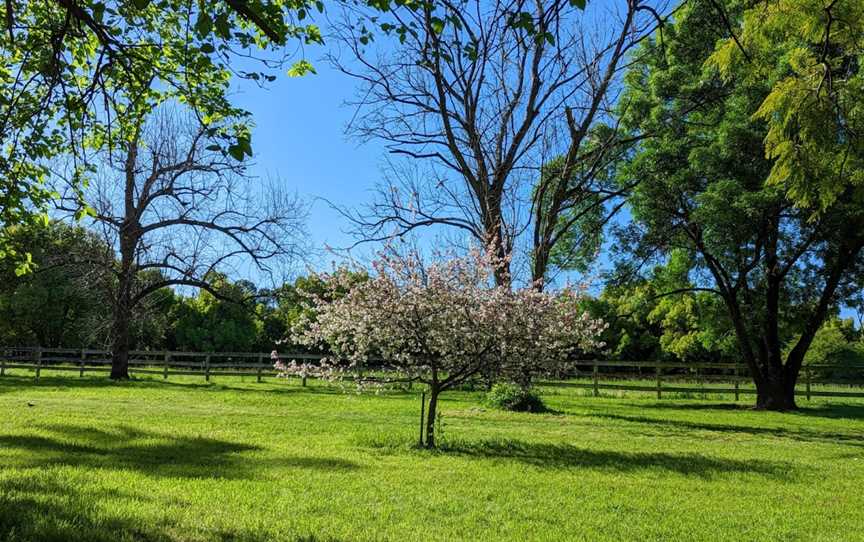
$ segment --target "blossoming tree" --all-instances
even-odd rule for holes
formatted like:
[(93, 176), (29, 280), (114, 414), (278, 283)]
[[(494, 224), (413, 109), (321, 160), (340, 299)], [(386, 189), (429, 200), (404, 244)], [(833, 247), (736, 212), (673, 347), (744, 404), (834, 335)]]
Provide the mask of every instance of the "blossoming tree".
[[(439, 396), (444, 391), (456, 387), (484, 371), (523, 381), (532, 375), (559, 367), (575, 353), (603, 346), (596, 340), (605, 324), (591, 319), (577, 307), (581, 291), (568, 289), (557, 292), (540, 292), (529, 288), (516, 290), (494, 285), (494, 264), (488, 255), (476, 250), (463, 257), (439, 258), (429, 264), (416, 252), (404, 255), (391, 251), (382, 252), (374, 263), (372, 276), (364, 282), (345, 287), (352, 274), (345, 268), (321, 277), (328, 290), (348, 293), (340, 296), (317, 295), (313, 299), (314, 315), (295, 325), (291, 338), (293, 342), (330, 351), (331, 355), (318, 365), (276, 360), (276, 367), (283, 374), (311, 374), (332, 380), (343, 379), (350, 375), (360, 386), (404, 380), (426, 383), (429, 391), (429, 401), (425, 419), (427, 447), (435, 447), (435, 423)], [(375, 370), (357, 378), (358, 371), (374, 365)]]

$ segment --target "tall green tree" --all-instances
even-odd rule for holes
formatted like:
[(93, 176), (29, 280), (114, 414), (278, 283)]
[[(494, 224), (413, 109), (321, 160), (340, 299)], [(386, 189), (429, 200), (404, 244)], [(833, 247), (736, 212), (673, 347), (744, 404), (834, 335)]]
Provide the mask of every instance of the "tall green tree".
[[(852, 184), (844, 188), (841, 196), (824, 203), (817, 214), (805, 199), (796, 198), (777, 177), (777, 158), (772, 151), (772, 127), (759, 112), (775, 90), (776, 81), (753, 74), (755, 63), (736, 64), (735, 70), (718, 70), (716, 62), (708, 62), (719, 39), (721, 49), (741, 31), (742, 14), (736, 3), (725, 3), (721, 12), (714, 0), (693, 0), (680, 10), (675, 24), (665, 29), (663, 36), (644, 45), (641, 59), (628, 74), (623, 123), (635, 133), (648, 136), (639, 143), (637, 155), (619, 170), (622, 183), (639, 180), (629, 201), (634, 221), (622, 241), (633, 247), (632, 260), (667, 258), (672, 250), (685, 251), (693, 263), (689, 270), (690, 289), (713, 293), (724, 303), (741, 356), (751, 371), (757, 390), (757, 407), (776, 410), (795, 409), (794, 390), (805, 355), (818, 329), (860, 277), (864, 239), (864, 211)], [(810, 184), (822, 181), (810, 171), (797, 171)], [(784, 345), (794, 345), (784, 354)]]

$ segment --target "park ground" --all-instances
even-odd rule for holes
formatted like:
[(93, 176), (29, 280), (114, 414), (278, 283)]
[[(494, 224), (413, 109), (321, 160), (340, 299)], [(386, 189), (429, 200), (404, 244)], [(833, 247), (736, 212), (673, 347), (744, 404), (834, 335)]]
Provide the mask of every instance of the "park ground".
[(652, 398), (649, 394), (591, 397), (582, 390), (565, 387), (543, 388), (544, 398), (555, 412), (547, 414), (504, 413), (483, 407), (481, 393), (455, 392), (443, 396), (443, 450), (432, 452), (413, 448), (419, 422), (418, 391), (360, 395), (315, 383), (303, 389), (297, 382), (224, 376), (206, 384), (200, 377), (142, 380), (113, 385), (102, 378), (44, 377), (37, 385), (30, 376), (0, 377), (0, 540), (152, 541), (555, 540), (708, 540), (845, 541), (864, 540), (864, 401), (812, 400), (796, 413), (755, 412), (744, 401)]

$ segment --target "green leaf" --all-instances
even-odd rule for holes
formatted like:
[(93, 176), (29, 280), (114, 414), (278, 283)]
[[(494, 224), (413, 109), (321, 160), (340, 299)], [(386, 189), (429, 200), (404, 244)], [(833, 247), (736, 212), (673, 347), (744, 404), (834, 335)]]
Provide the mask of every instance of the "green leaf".
[(21, 262), (16, 266), (14, 271), (16, 276), (20, 277), (31, 272), (33, 264), (32, 257), (31, 253), (25, 253), (25, 260)]
[(209, 35), (212, 29), (212, 20), (209, 14), (205, 12), (198, 13), (199, 14), (194, 27), (196, 32), (200, 38), (204, 38)]
[(570, 0), (570, 5), (577, 8), (581, 10), (584, 10), (586, 6), (587, 0)]
[(312, 64), (306, 60), (299, 60), (288, 70), (287, 74), (291, 77), (300, 77), (305, 75), (308, 73), (316, 74), (317, 73)]
[(430, 22), (432, 29), (435, 34), (440, 34), (444, 31), (445, 23), (442, 19), (436, 17), (432, 17)]
[(103, 21), (106, 5), (101, 2), (96, 2), (93, 6), (92, 16), (95, 21), (100, 23)]
[(142, 10), (146, 9), (149, 5), (150, 4), (150, 0), (132, 0), (134, 5), (137, 9)]
[(235, 160), (243, 162), (244, 157), (244, 151), (238, 144), (233, 144), (228, 147), (228, 152)]
[(227, 14), (222, 13), (217, 16), (215, 22), (215, 26), (217, 35), (222, 39), (227, 40), (231, 38), (231, 28), (228, 21)]

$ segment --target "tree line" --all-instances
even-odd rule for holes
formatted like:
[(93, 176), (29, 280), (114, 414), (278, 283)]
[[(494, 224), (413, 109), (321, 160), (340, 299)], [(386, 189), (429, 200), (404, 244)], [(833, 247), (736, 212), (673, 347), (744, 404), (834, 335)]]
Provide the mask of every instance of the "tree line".
[[(0, 267), (0, 345), (111, 349), (111, 293), (115, 286), (105, 268), (119, 265), (109, 245), (92, 231), (77, 225), (53, 220), (47, 227), (19, 227), (7, 233), (10, 243), (30, 251), (34, 272), (18, 275), (15, 264), (7, 260)], [(230, 352), (308, 351), (308, 346), (290, 341), (290, 329), (314, 310), (310, 295), (323, 295), (329, 287), (315, 275), (303, 276), (275, 288), (261, 288), (247, 280), (235, 280), (222, 275), (207, 278), (217, 296), (207, 290), (180, 291), (164, 286), (132, 313), (130, 337), (130, 349)], [(734, 332), (720, 300), (706, 292), (689, 292), (674, 296), (660, 295), (679, 284), (686, 267), (680, 256), (654, 269), (648, 279), (624, 286), (610, 285), (596, 295), (582, 295), (580, 308), (609, 326), (598, 335), (606, 347), (589, 353), (602, 359), (631, 361), (656, 360), (675, 362), (723, 362), (739, 359)], [(806, 363), (838, 366), (864, 364), (864, 310), (858, 304), (858, 321), (834, 314), (821, 326), (806, 357)], [(355, 282), (364, 281), (365, 274), (355, 271), (348, 276)], [(156, 282), (152, 277), (144, 276), (139, 279), (146, 283)]]
[[(32, 257), (33, 271), (26, 274), (17, 273), (14, 263), (7, 260), (0, 264), (0, 345), (106, 349), (111, 350), (113, 343), (113, 296), (119, 280), (114, 272), (120, 265), (111, 246), (92, 231), (77, 225), (52, 220), (47, 226), (17, 227), (7, 233), (10, 243), (28, 250)], [(168, 286), (158, 287), (143, 303), (136, 305), (130, 316), (129, 349), (232, 352), (269, 352), (275, 348), (286, 349), (281, 343), (286, 336), (288, 327), (306, 310), (307, 303), (299, 291), (315, 291), (316, 283), (305, 276), (275, 288), (264, 289), (247, 280), (234, 280), (215, 272), (207, 277), (208, 289), (177, 290)], [(135, 288), (164, 282), (165, 277), (155, 270), (137, 275)]]

